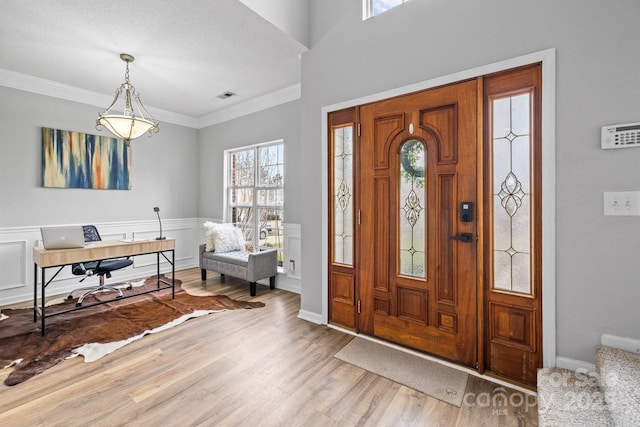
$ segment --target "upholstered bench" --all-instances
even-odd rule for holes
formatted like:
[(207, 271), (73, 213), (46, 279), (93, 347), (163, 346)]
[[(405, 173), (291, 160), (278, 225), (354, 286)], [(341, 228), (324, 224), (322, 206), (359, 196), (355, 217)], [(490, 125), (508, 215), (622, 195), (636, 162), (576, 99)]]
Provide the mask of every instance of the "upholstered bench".
[(206, 280), (206, 271), (209, 270), (217, 272), (223, 277), (226, 275), (246, 280), (250, 283), (250, 296), (256, 296), (256, 282), (259, 280), (269, 278), (270, 289), (274, 289), (277, 270), (277, 249), (271, 249), (259, 252), (249, 252), (240, 250), (220, 253), (214, 252), (207, 252), (203, 243), (198, 250), (200, 254), (199, 259), (202, 280)]
[(206, 244), (200, 245), (199, 250), (199, 262), (202, 280), (206, 280), (206, 270), (219, 272), (222, 278), (226, 275), (250, 281), (250, 296), (256, 296), (256, 284), (258, 280), (269, 278), (271, 290), (275, 288), (275, 280), (277, 273), (277, 249), (272, 249), (256, 252), (247, 251), (245, 247), (245, 237), (240, 229), (229, 223), (215, 223), (207, 221), (203, 225), (206, 237)]

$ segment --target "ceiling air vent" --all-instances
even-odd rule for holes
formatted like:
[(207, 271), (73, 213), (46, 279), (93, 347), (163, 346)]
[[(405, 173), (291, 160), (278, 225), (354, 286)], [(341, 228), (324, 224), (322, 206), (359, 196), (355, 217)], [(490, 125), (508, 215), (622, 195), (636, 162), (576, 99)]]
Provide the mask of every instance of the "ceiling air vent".
[(231, 97), (236, 96), (236, 93), (234, 93), (230, 91), (226, 91), (221, 94), (217, 96), (218, 98), (222, 99), (226, 99)]

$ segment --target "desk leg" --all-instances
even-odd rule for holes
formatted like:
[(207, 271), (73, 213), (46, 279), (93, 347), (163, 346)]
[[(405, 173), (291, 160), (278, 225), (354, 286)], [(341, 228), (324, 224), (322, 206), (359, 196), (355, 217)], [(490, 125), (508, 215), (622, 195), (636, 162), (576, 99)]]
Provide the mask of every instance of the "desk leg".
[(175, 297), (175, 250), (172, 250), (172, 260), (171, 265), (172, 263), (172, 299), (176, 298)]
[(45, 282), (46, 284), (45, 277), (45, 267), (41, 268), (41, 275), (42, 279), (41, 286), (41, 334), (43, 337), (45, 334)]
[(157, 287), (159, 290), (160, 286), (160, 252), (158, 252), (156, 253), (157, 257)]
[(37, 305), (38, 307), (37, 298), (37, 287), (38, 269), (37, 264), (34, 263), (34, 279), (33, 286), (34, 290), (33, 311), (34, 311), (33, 315), (34, 321), (33, 319), (34, 324), (37, 320)]

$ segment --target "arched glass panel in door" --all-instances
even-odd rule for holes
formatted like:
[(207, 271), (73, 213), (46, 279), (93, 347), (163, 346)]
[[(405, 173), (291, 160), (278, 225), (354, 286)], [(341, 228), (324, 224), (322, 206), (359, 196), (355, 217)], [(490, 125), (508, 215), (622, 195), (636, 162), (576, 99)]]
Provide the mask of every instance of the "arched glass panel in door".
[(400, 150), (400, 166), (399, 233), (400, 274), (423, 278), (425, 277), (425, 228), (426, 224), (425, 217), (426, 200), (425, 183), (425, 166), (426, 154), (424, 144), (416, 140), (409, 140), (403, 144)]

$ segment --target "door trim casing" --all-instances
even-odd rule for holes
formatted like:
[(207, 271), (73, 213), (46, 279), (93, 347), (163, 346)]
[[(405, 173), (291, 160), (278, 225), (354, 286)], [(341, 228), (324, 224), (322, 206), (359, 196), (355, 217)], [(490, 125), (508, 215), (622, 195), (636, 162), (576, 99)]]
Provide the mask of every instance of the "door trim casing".
[[(555, 265), (556, 261), (555, 244), (555, 140), (556, 49), (553, 48), (505, 60), (436, 78), (323, 107), (321, 111), (321, 165), (328, 165), (327, 128), (328, 116), (330, 112), (444, 85), (538, 62), (542, 62), (542, 240), (542, 323), (543, 345), (543, 367), (556, 367), (556, 330)], [(322, 261), (322, 275), (321, 279), (322, 293), (322, 324), (328, 324), (328, 271), (324, 266), (328, 266), (328, 169), (323, 166), (321, 179), (322, 191), (322, 227), (321, 231)]]

